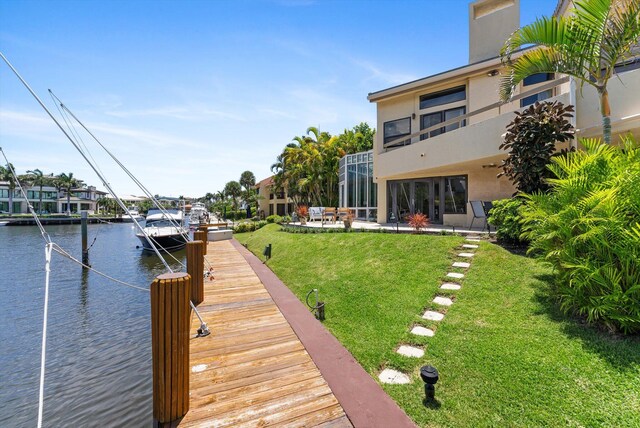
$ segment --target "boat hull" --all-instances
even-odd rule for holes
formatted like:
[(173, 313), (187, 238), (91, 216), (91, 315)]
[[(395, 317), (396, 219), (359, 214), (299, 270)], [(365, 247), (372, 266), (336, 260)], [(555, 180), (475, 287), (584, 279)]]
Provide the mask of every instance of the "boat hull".
[[(186, 237), (182, 234), (178, 233), (176, 234), (155, 236), (149, 235), (149, 237), (157, 248), (162, 251), (175, 251), (184, 248), (186, 245)], [(148, 251), (154, 251), (151, 245), (144, 235), (139, 234), (135, 236), (137, 236), (142, 244), (143, 250)]]

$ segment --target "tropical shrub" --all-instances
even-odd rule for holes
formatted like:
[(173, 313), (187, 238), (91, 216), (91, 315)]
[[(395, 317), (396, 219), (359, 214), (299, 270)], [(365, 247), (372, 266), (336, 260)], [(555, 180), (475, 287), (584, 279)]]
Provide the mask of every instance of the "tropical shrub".
[(278, 215), (271, 215), (267, 217), (266, 218), (267, 223), (281, 223), (282, 221), (282, 217)]
[(499, 148), (508, 151), (509, 155), (502, 163), (503, 173), (498, 175), (506, 175), (514, 184), (519, 191), (530, 193), (540, 191), (545, 192), (549, 189), (545, 179), (550, 178), (550, 172), (547, 166), (556, 149), (556, 142), (564, 142), (573, 138), (574, 130), (568, 119), (572, 117), (573, 106), (565, 106), (557, 101), (552, 103), (548, 102), (536, 103), (521, 112), (515, 112), (516, 117), (508, 126), (503, 142)]
[(493, 206), (489, 213), (488, 222), (496, 228), (496, 235), (499, 241), (509, 243), (522, 243), (520, 236), (522, 232), (522, 218), (520, 212), (523, 202), (520, 198), (501, 199), (493, 202)]
[(426, 228), (429, 223), (429, 219), (425, 214), (418, 212), (408, 216), (408, 222), (409, 226), (413, 228), (416, 233), (420, 233), (422, 229)]
[(259, 229), (263, 227), (267, 224), (268, 221), (262, 220), (257, 222), (252, 221), (248, 221), (242, 222), (237, 225), (233, 228), (233, 233), (242, 233), (254, 231)]
[(581, 141), (586, 151), (571, 152), (565, 157), (554, 158), (549, 168), (557, 178), (549, 179), (551, 193), (523, 195), (527, 202), (520, 211), (523, 217), (523, 236), (531, 240), (530, 251), (540, 253), (554, 268), (556, 277), (555, 292), (563, 310), (584, 315), (589, 322), (599, 322), (627, 333), (640, 331), (640, 147), (630, 138), (626, 138), (621, 147), (610, 146), (594, 140)]

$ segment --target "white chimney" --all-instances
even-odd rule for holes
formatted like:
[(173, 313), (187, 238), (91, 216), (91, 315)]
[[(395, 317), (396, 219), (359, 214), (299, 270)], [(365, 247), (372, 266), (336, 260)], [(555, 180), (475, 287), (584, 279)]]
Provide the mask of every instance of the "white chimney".
[(473, 63), (477, 62), (498, 56), (501, 49), (504, 43), (513, 32), (519, 28), (520, 18), (520, 0), (477, 0), (469, 4), (469, 63)]

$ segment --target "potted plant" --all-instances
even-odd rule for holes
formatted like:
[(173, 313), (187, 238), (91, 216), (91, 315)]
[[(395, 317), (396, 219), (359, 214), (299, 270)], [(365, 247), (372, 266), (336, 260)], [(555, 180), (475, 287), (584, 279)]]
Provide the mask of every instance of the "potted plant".
[(300, 205), (297, 210), (297, 214), (299, 218), (302, 225), (306, 225), (307, 218), (308, 212), (308, 207), (304, 205)]

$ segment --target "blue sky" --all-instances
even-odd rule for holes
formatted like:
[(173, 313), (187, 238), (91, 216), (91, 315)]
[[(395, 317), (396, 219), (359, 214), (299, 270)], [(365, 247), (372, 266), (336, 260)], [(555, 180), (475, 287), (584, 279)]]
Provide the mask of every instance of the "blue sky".
[[(253, 170), (258, 180), (270, 175), (269, 167), (285, 145), (312, 125), (335, 135), (365, 120), (375, 127), (375, 105), (368, 102), (366, 94), (468, 63), (467, 0), (367, 1), (258, 0), (252, 1), (54, 1), (4, 0), (0, 2), (0, 48), (50, 109), (57, 110), (46, 90), (51, 89), (153, 193), (170, 196), (199, 196), (222, 189), (226, 181), (237, 180), (243, 170)], [(103, 189), (97, 177), (4, 63), (0, 63), (0, 145), (20, 174), (37, 167), (47, 173), (69, 172)], [(85, 133), (80, 135), (117, 193), (141, 194), (135, 185), (97, 149)], [(521, 23), (552, 13), (557, 0), (521, 0)]]

